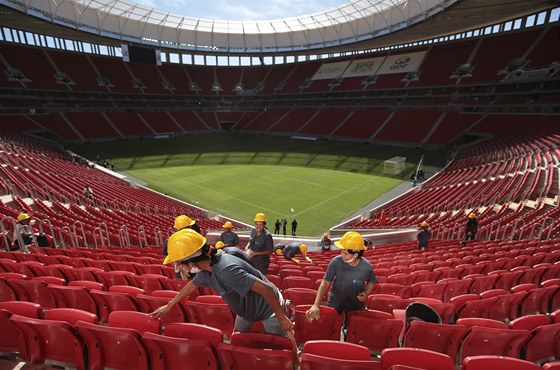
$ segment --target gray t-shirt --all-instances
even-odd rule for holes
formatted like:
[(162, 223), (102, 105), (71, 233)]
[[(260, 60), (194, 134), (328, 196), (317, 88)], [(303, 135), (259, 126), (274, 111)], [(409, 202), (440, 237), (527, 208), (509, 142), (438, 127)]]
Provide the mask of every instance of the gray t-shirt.
[(364, 290), (368, 282), (378, 283), (372, 267), (368, 260), (359, 257), (359, 263), (355, 266), (351, 266), (343, 261), (340, 255), (333, 258), (329, 264), (327, 270), (323, 279), (328, 282), (332, 282), (332, 284), (328, 300), (328, 306), (335, 308), (339, 313), (346, 310), (358, 310), (363, 308), (364, 302), (359, 301), (356, 296)]
[(268, 318), (273, 315), (273, 311), (262, 296), (250, 290), (257, 278), (271, 285), (274, 290), (276, 295), (280, 297), (278, 289), (271, 283), (267, 280), (263, 274), (243, 260), (231, 255), (224, 253), (214, 256), (215, 262), (212, 266), (212, 271), (202, 271), (198, 273), (192, 281), (198, 287), (202, 287), (209, 286), (219, 293), (235, 314), (248, 321), (260, 321)]
[(293, 242), (284, 247), (282, 251), (285, 258), (288, 259), (292, 259), (296, 254), (300, 253), (300, 243), (296, 242)]
[(229, 234), (225, 231), (221, 233), (220, 239), (223, 243), (228, 245), (230, 246), (234, 246), (239, 245), (239, 239), (238, 235), (234, 232), (230, 232)]
[(248, 263), (252, 265), (252, 263), (249, 257), (244, 251), (237, 247), (225, 247), (223, 248), (222, 249), (223, 253), (229, 254), (241, 259)]
[(259, 252), (268, 251), (272, 252), (274, 249), (272, 236), (266, 228), (260, 235), (257, 235), (257, 230), (253, 229), (251, 233), (249, 244), (249, 249), (255, 252)]

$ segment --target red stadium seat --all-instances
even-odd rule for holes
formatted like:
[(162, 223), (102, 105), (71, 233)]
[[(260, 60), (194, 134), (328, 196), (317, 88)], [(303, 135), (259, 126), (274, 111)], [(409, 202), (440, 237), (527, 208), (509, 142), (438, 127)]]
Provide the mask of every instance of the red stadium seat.
[(259, 349), (237, 346), (229, 344), (220, 343), (217, 348), (220, 361), (223, 368), (234, 370), (238, 369), (249, 370), (275, 369), (280, 370), (294, 370), (294, 363), (293, 352), (285, 350), (279, 350)]
[(297, 306), (298, 305), (313, 305), (317, 294), (317, 291), (313, 289), (303, 288), (288, 288), (283, 291), (284, 298), (291, 301), (293, 305)]
[(407, 348), (390, 348), (383, 351), (381, 355), (381, 365), (383, 370), (387, 370), (396, 365), (404, 365), (414, 367), (418, 367), (422, 369), (439, 370), (454, 370), (454, 361), (447, 355), (423, 349)]
[(151, 359), (151, 370), (217, 370), (219, 367), (219, 363), (210, 344), (203, 340), (172, 337), (146, 332), (142, 335), (143, 342), (146, 346)]
[(289, 338), (271, 334), (247, 332), (243, 333), (239, 332), (232, 333), (230, 340), (230, 344), (237, 346), (261, 349), (285, 350), (294, 351), (295, 349), (293, 343)]
[(524, 349), (524, 359), (541, 364), (553, 360), (560, 360), (560, 323), (554, 323), (556, 324), (551, 324), (540, 326), (531, 331), (531, 335), (525, 344)]
[(101, 323), (107, 323), (110, 313), (116, 311), (139, 311), (139, 306), (134, 297), (126, 293), (112, 292), (108, 292), (96, 290), (91, 290), (90, 294), (96, 303), (99, 310), (99, 318)]
[(404, 325), (403, 321), (394, 319), (392, 315), (386, 312), (370, 310), (353, 311), (348, 313), (348, 321), (346, 341), (352, 343), (359, 344), (368, 348), (371, 352), (380, 354), (383, 349), (398, 346), (399, 335)]
[(52, 295), (56, 303), (56, 307), (63, 308), (73, 308), (83, 310), (98, 315), (98, 310), (97, 305), (89, 293), (88, 288), (77, 286), (65, 286), (49, 285), (48, 289)]
[(17, 315), (12, 315), (10, 319), (15, 325), (19, 331), (20, 354), (26, 360), (34, 364), (40, 364), (47, 360), (53, 360), (73, 364), (79, 370), (84, 370), (86, 362), (85, 358), (84, 345), (82, 338), (68, 322), (36, 319)]
[(301, 306), (296, 306), (295, 327), (295, 334), (296, 342), (300, 345), (310, 340), (336, 340), (340, 339), (342, 320), (342, 316), (333, 308), (325, 306), (320, 306), (320, 319), (311, 321), (308, 320), (305, 314), (307, 310), (312, 306), (308, 305), (303, 305)]
[(228, 305), (224, 303), (206, 303), (187, 301), (183, 303), (188, 315), (189, 322), (207, 325), (222, 330), (229, 338), (232, 334), (235, 322), (235, 317)]
[(45, 282), (36, 280), (19, 280), (11, 279), (6, 282), (16, 293), (18, 300), (36, 303), (40, 305), (44, 308), (55, 308), (56, 306), (55, 300), (50, 292), (47, 288), (47, 284)]
[(508, 323), (508, 327), (511, 329), (520, 330), (527, 330), (531, 331), (539, 326), (543, 325), (547, 325), (551, 322), (548, 316), (540, 314), (536, 314), (532, 315), (522, 316)]
[(473, 356), (465, 358), (462, 363), (462, 370), (478, 370), (497, 369), (520, 370), (540, 370), (541, 368), (533, 363), (519, 359), (499, 356), (493, 356), (488, 355), (484, 356)]
[(84, 340), (87, 348), (89, 368), (91, 370), (102, 370), (106, 368), (111, 368), (125, 370), (149, 370), (149, 355), (144, 344), (140, 333), (133, 329), (102, 326), (84, 322), (85, 321), (78, 321), (75, 326), (78, 331)]
[(405, 333), (403, 347), (419, 348), (445, 354), (454, 360), (456, 359), (461, 341), (467, 330), (466, 326), (460, 325), (436, 324), (427, 322), (417, 321), (412, 321), (407, 328)]
[(462, 342), (460, 353), (461, 358), (461, 362), (467, 357), (481, 355), (494, 355), (518, 358), (522, 345), (528, 340), (531, 334), (526, 330), (499, 329), (479, 326), (473, 326), (468, 331)]
[[(141, 294), (135, 297), (142, 312), (146, 313), (150, 313), (162, 306), (170, 302), (172, 298), (150, 296)], [(167, 315), (161, 317), (162, 324), (174, 323), (178, 323), (187, 322), (187, 314), (184, 310), (182, 304), (177, 304), (171, 309)]]

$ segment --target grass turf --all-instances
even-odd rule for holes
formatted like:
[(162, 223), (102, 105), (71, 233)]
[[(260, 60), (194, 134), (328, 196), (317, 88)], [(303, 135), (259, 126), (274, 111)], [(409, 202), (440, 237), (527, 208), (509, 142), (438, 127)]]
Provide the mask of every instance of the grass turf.
[[(266, 212), (271, 229), (277, 218), (287, 218), (289, 224), (295, 217), (298, 222), (298, 235), (318, 235), (389, 190), (411, 174), (424, 150), (384, 147), (344, 142), (294, 140), (286, 137), (224, 133), (217, 134), (178, 137), (164, 140), (142, 140), (99, 143), (86, 146), (86, 156), (108, 158), (121, 170), (148, 183), (151, 188), (217, 213), (249, 223), (257, 212)], [(383, 175), (383, 161), (397, 155), (407, 157), (407, 170), (399, 176), (389, 177)], [(438, 161), (439, 155), (429, 152), (424, 161), (428, 164)]]

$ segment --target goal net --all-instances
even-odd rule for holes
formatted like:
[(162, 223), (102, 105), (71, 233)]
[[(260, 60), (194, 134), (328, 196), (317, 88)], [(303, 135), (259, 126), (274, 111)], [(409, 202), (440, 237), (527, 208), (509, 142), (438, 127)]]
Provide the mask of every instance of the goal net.
[(389, 159), (384, 162), (384, 174), (396, 175), (404, 171), (405, 167), (406, 157), (401, 157), (397, 156)]

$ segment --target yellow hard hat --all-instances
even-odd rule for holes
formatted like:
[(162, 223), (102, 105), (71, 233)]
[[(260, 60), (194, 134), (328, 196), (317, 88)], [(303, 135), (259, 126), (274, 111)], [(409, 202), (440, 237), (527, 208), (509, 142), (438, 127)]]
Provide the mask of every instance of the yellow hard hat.
[(168, 254), (163, 263), (166, 264), (183, 260), (191, 256), (201, 249), (206, 244), (206, 238), (195, 231), (191, 229), (183, 229), (172, 234), (168, 241), (168, 246), (167, 250)]
[(267, 220), (266, 215), (263, 213), (258, 213), (255, 215), (254, 222), (266, 222)]
[(226, 245), (221, 241), (219, 241), (215, 243), (215, 247), (216, 249), (220, 249), (224, 247)]
[(185, 215), (181, 215), (177, 217), (176, 218), (174, 222), (174, 228), (177, 229), (181, 229), (190, 226), (192, 226), (196, 221), (192, 219)]
[(340, 240), (335, 242), (335, 244), (338, 248), (346, 250), (355, 250), (357, 251), (366, 249), (363, 238), (360, 233), (353, 231), (349, 231), (344, 234)]
[(17, 217), (18, 222), (20, 222), (27, 219), (31, 218), (31, 215), (27, 213), (20, 213)]
[(325, 238), (329, 237), (328, 236), (328, 234), (327, 233), (323, 233), (322, 237)]
[(476, 214), (474, 213), (470, 213), (468, 217), (468, 218), (472, 219), (476, 218)]
[(279, 248), (275, 250), (275, 253), (280, 256), (281, 255), (283, 254), (283, 250), (280, 248)]
[(306, 254), (307, 252), (307, 246), (304, 244), (300, 244), (299, 249), (302, 254)]
[(223, 224), (223, 228), (233, 228), (233, 224), (229, 221), (227, 221)]
[(419, 225), (422, 227), (428, 227), (429, 226), (427, 222), (425, 221), (424, 221)]

